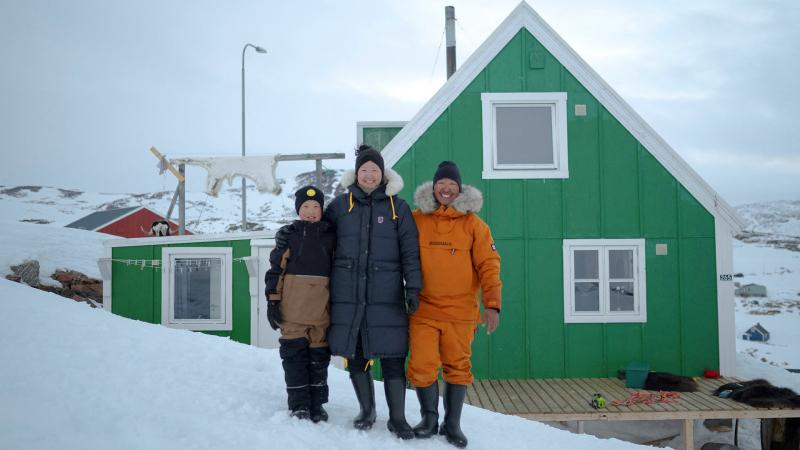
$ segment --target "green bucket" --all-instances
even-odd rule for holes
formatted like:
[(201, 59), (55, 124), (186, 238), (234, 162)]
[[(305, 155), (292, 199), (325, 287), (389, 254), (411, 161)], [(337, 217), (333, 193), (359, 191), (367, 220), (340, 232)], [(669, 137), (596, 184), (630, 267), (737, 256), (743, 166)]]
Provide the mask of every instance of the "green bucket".
[(642, 362), (631, 362), (626, 367), (626, 373), (625, 377), (626, 381), (626, 388), (640, 389), (644, 387), (645, 381), (650, 371), (650, 367), (649, 364)]

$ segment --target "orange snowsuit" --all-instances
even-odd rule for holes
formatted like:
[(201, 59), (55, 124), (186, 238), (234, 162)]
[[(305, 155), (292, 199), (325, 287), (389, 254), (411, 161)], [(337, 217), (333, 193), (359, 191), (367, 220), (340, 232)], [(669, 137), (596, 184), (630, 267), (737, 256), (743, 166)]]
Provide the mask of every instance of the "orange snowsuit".
[(436, 381), (441, 366), (444, 380), (451, 384), (470, 384), (473, 379), (470, 360), (472, 340), (480, 317), (478, 294), (482, 292), (483, 308), (501, 308), (500, 260), (488, 225), (475, 214), (482, 205), (482, 194), (473, 187), (463, 184), (461, 193), (449, 207), (440, 206), (433, 197), (433, 182), (426, 182), (415, 191), (415, 203), (420, 208), (412, 212), (418, 229), (423, 282), (419, 309), (409, 319), (410, 355), (406, 376), (416, 387), (426, 387)]

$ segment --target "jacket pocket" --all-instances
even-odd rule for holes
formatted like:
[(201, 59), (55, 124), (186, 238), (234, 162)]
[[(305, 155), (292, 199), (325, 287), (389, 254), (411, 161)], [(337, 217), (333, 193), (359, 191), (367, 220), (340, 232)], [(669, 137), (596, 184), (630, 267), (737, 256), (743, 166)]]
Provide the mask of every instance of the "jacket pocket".
[(404, 300), (401, 265), (397, 262), (374, 261), (371, 267), (370, 299), (368, 297), (368, 303), (397, 303), (401, 304)]
[(472, 293), (474, 273), (470, 251), (466, 250), (447, 248), (428, 248), (423, 249), (420, 255), (423, 279), (423, 291), (429, 295), (446, 296), (456, 296)]
[(315, 325), (325, 325), (329, 323), (329, 281), (327, 277), (295, 275), (291, 275), (287, 277), (290, 283), (289, 288), (286, 292), (282, 301), (282, 314), (285, 321), (293, 323)]
[(338, 258), (334, 260), (330, 281), (331, 287), (331, 301), (337, 303), (356, 303), (355, 293), (356, 279), (354, 260), (350, 258)]

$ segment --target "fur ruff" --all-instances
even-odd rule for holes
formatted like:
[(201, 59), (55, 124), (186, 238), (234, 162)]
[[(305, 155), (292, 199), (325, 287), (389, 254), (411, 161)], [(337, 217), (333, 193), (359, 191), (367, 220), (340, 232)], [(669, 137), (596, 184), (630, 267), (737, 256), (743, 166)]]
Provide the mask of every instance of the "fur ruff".
[[(462, 191), (458, 197), (449, 205), (458, 211), (466, 214), (471, 212), (475, 213), (479, 212), (483, 204), (483, 197), (481, 192), (476, 188), (472, 186), (464, 184), (462, 187)], [(416, 190), (414, 196), (414, 201), (417, 207), (425, 214), (429, 214), (438, 209), (439, 205), (433, 194), (433, 181), (428, 181), (421, 184)]]
[[(387, 196), (393, 196), (398, 194), (404, 187), (404, 182), (400, 174), (390, 168), (386, 168), (384, 172), (384, 178), (386, 182), (386, 187), (385, 192)], [(343, 187), (348, 188), (356, 182), (356, 174), (354, 170), (348, 170), (343, 173), (340, 183)]]

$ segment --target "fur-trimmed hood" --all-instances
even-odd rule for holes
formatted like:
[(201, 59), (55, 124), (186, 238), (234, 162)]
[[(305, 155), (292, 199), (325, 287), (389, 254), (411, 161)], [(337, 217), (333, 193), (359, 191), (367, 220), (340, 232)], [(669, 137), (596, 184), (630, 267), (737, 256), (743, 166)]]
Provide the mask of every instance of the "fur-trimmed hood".
[[(483, 200), (482, 193), (476, 188), (472, 186), (463, 184), (460, 195), (449, 206), (465, 214), (472, 212), (475, 213), (479, 212), (483, 204)], [(425, 214), (430, 214), (438, 209), (439, 205), (433, 194), (433, 181), (427, 181), (422, 184), (415, 190), (414, 201), (417, 207)]]
[[(385, 194), (388, 196), (393, 196), (398, 194), (404, 187), (404, 182), (400, 174), (390, 168), (385, 168), (384, 175), (386, 182)], [(356, 182), (356, 175), (355, 170), (348, 170), (343, 173), (340, 181), (341, 185), (348, 188)]]

